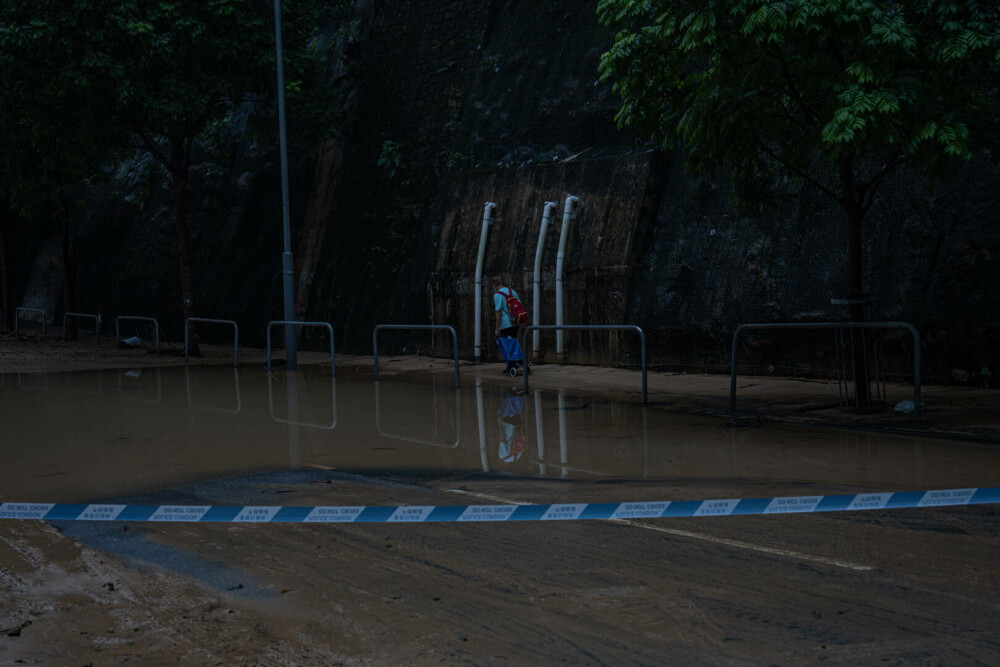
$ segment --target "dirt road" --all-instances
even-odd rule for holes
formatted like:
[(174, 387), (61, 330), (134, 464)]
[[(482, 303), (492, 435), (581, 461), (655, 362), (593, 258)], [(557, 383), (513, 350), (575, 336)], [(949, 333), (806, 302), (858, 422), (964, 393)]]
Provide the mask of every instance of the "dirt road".
[[(999, 582), (993, 558), (1000, 544), (995, 506), (928, 511), (908, 510), (854, 514), (615, 522), (316, 526), (298, 525), (47, 525), (40, 522), (0, 524), (0, 552), (4, 591), (0, 661), (36, 664), (379, 664), (812, 664), (823, 660), (835, 664), (996, 664), (1000, 654), (995, 628)], [(262, 480), (248, 495), (282, 494), (283, 504), (384, 503), (385, 480), (344, 479), (333, 473), (313, 473), (277, 484)], [(392, 490), (396, 501), (417, 504), (448, 502), (456, 479), (408, 480)], [(467, 493), (514, 501), (525, 491), (523, 481), (463, 479), (457, 485)], [(553, 482), (545, 491), (555, 499), (582, 491)], [(670, 487), (651, 485), (641, 491), (649, 497), (668, 497)], [(620, 490), (588, 489), (590, 496), (620, 495)], [(186, 498), (213, 490), (185, 489)], [(760, 492), (751, 484), (739, 493)]]

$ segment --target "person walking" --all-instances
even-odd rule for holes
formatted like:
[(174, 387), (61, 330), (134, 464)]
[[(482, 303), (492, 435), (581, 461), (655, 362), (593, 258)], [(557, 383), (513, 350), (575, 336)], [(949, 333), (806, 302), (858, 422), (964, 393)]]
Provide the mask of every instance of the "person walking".
[(520, 345), (519, 337), (523, 327), (527, 326), (528, 319), (526, 310), (513, 289), (504, 285), (501, 276), (494, 276), (492, 283), (494, 291), (493, 297), (495, 317), (495, 329), (494, 334), (499, 348), (506, 364), (504, 372), (512, 376), (516, 375), (517, 369), (524, 368), (526, 373), (530, 372)]
[(504, 285), (501, 277), (498, 275), (493, 277), (492, 284), (494, 292), (493, 297), (495, 316), (495, 337), (518, 337), (521, 327), (513, 321), (508, 304), (508, 297), (512, 296), (517, 299), (517, 293), (511, 288)]

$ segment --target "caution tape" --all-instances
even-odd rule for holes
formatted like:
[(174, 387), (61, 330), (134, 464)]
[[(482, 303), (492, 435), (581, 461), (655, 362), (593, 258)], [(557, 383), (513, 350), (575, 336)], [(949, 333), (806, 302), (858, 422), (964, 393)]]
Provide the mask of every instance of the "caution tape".
[(1000, 486), (920, 491), (778, 497), (750, 499), (560, 504), (422, 506), (418, 505), (386, 506), (262, 506), (90, 504), (71, 504), (7, 502), (0, 504), (0, 519), (80, 521), (165, 522), (220, 522), (243, 523), (290, 522), (308, 523), (541, 521), (697, 517), (878, 510), (1000, 503)]

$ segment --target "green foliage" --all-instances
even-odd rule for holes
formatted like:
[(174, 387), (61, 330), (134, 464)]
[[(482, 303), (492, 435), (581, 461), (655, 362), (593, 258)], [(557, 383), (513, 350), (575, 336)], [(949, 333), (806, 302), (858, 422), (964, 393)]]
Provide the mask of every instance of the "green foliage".
[[(602, 80), (612, 80), (623, 101), (616, 120), (645, 133), (667, 148), (683, 147), (690, 170), (709, 176), (728, 170), (736, 197), (746, 204), (762, 203), (776, 194), (775, 184), (789, 178), (809, 183), (841, 206), (847, 226), (847, 296), (858, 300), (864, 293), (863, 221), (885, 176), (907, 162), (934, 179), (955, 160), (970, 160), (977, 151), (989, 156), (999, 140), (996, 107), (1000, 77), (1000, 0), (969, 2), (932, 0), (598, 0), (598, 17), (615, 32), (613, 44), (601, 59)], [(865, 318), (862, 306), (850, 307), (852, 321)], [(858, 402), (866, 401), (867, 385), (856, 385)]]
[[(907, 160), (933, 175), (941, 172), (951, 158), (969, 160), (978, 149), (997, 143), (996, 107), (1000, 66), (1000, 10), (997, 0), (981, 2), (831, 0), (599, 0), (598, 18), (615, 31), (613, 46), (601, 57), (602, 78), (611, 81), (624, 100), (617, 121), (643, 131), (668, 148), (683, 144), (696, 171), (711, 174), (727, 166), (746, 197), (780, 171), (816, 182), (841, 202), (846, 184), (858, 195), (850, 204), (865, 210), (886, 171)], [(822, 164), (835, 175), (846, 166), (854, 175), (851, 183), (821, 183)]]
[(71, 201), (69, 194), (85, 178), (100, 175), (98, 165), (109, 157), (120, 138), (116, 128), (107, 122), (110, 112), (108, 84), (100, 75), (102, 57), (94, 44), (107, 37), (103, 3), (68, 3), (57, 0), (7, 0), (0, 8), (0, 88), (5, 92), (0, 98), (0, 197), (6, 205), (23, 216), (46, 218), (57, 208)]
[[(43, 207), (57, 182), (72, 188), (99, 170), (115, 148), (127, 148), (129, 134), (171, 171), (184, 171), (194, 143), (217, 140), (225, 134), (223, 127), (256, 111), (268, 117), (268, 138), (278, 136), (272, 116), (276, 101), (273, 3), (256, 0), (204, 0), (197, 2), (162, 0), (6, 0), (0, 6), (0, 149), (0, 198), (21, 211)], [(290, 135), (308, 143), (335, 130), (340, 106), (326, 79), (326, 54), (319, 36), (347, 0), (283, 0), (283, 34)]]
[(106, 68), (103, 73), (113, 82), (118, 121), (132, 129), (145, 147), (172, 172), (186, 172), (191, 149), (198, 136), (222, 123), (244, 102), (264, 93), (269, 67), (273, 67), (273, 34), (266, 5), (248, 0), (213, 0), (209, 2), (180, 3), (163, 0), (126, 0), (114, 4), (106, 20), (113, 28), (113, 38), (104, 44)]
[(403, 144), (389, 140), (383, 141), (381, 152), (377, 162), (378, 166), (385, 170), (391, 180), (394, 177), (397, 171), (406, 168), (402, 158), (402, 154)]

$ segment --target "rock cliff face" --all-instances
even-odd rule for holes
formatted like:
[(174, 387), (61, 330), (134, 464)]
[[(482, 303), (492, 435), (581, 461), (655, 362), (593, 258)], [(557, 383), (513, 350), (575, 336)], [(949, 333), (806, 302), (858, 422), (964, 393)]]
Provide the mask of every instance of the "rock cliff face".
[[(529, 303), (542, 205), (558, 201), (543, 260), (542, 324), (554, 323), (554, 271), (564, 197), (580, 197), (567, 248), (566, 324), (639, 324), (649, 334), (651, 361), (668, 367), (728, 369), (730, 337), (737, 324), (753, 321), (839, 320), (845, 313), (830, 300), (845, 296), (846, 231), (837, 207), (809, 190), (786, 189), (765, 209), (749, 211), (730, 205), (728, 184), (685, 175), (680, 156), (651, 151), (640, 138), (614, 128), (616, 101), (608, 83), (599, 82), (598, 63), (611, 38), (594, 18), (595, 2), (500, 0), (371, 0), (359, 3), (357, 41), (337, 51), (350, 81), (350, 114), (332, 174), (317, 174), (314, 148), (302, 147), (292, 153), (292, 227), (306, 215), (312, 190), (322, 181), (328, 220), (307, 284), (305, 318), (333, 322), (339, 350), (368, 351), (376, 323), (449, 324), (458, 330), (462, 357), (472, 358), (475, 299), (483, 298), (484, 356), (495, 359), (488, 294), (474, 295), (473, 281), (484, 203), (498, 203), (488, 242), (484, 273), (501, 273)], [(1000, 371), (1000, 262), (1000, 231), (994, 218), (1000, 205), (1000, 171), (993, 162), (960, 169), (949, 184), (927, 188), (918, 175), (901, 172), (886, 184), (866, 222), (867, 266), (872, 318), (913, 322), (922, 332), (926, 368), (932, 379), (948, 379), (952, 369)], [(205, 156), (192, 182), (192, 225), (197, 288), (204, 316), (237, 319), (246, 342), (262, 343), (268, 319), (281, 319), (280, 192), (272, 147), (255, 145), (235, 127), (226, 158)], [(76, 225), (75, 247), (80, 260), (79, 310), (156, 316), (176, 339), (180, 336), (179, 294), (166, 179), (141, 160), (121, 169), (113, 188), (94, 194)], [(831, 334), (745, 341), (740, 362), (795, 372), (832, 365)], [(574, 334), (566, 337), (573, 360), (636, 364), (639, 347), (629, 334)], [(18, 251), (14, 301), (44, 302), (44, 284), (28, 276), (45, 235), (27, 234)], [(448, 354), (449, 340), (422, 332), (387, 336), (386, 346)], [(909, 341), (899, 335), (883, 343), (884, 359), (895, 370), (909, 367)], [(554, 351), (554, 335), (542, 336), (546, 355)]]
[[(534, 264), (545, 201), (557, 202), (544, 243), (540, 276), (541, 303), (539, 324), (555, 324), (556, 257), (564, 223), (567, 227), (564, 323), (589, 325), (620, 324), (630, 319), (628, 309), (635, 276), (649, 229), (650, 212), (642, 209), (645, 191), (651, 182), (650, 173), (655, 154), (645, 154), (491, 170), (457, 179), (447, 191), (446, 214), (429, 238), (433, 240), (427, 252), (433, 258), (427, 286), (433, 319), (462, 328), (464, 341), (471, 346), (476, 298), (483, 302), (483, 331), (489, 358), (494, 355), (490, 276), (500, 274), (530, 308), (533, 300)], [(613, 361), (624, 361), (618, 355), (620, 334), (574, 334), (567, 334), (568, 345), (576, 350), (575, 360), (614, 351)], [(484, 292), (475, 294), (474, 278), (482, 226), (483, 202), (497, 203), (493, 224), (489, 227), (484, 265)], [(570, 219), (564, 220), (565, 198), (573, 195), (579, 200)], [(596, 345), (579, 344), (595, 337), (604, 341)], [(546, 349), (552, 349), (552, 333), (545, 334)]]

